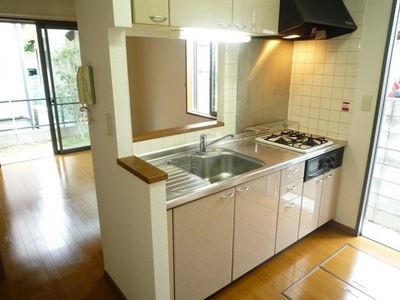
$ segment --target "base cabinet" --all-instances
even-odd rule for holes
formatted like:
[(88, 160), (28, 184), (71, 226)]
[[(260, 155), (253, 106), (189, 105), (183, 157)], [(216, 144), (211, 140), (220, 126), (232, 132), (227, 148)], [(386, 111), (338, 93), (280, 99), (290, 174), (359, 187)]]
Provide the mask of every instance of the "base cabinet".
[(323, 179), (324, 175), (319, 176), (305, 182), (303, 189), (303, 195), (301, 208), (299, 230), (299, 239), (305, 236), (314, 230), (318, 227), (318, 220), (319, 216), (321, 199), (323, 183)]
[(339, 167), (325, 174), (323, 180), (323, 187), (322, 191), (320, 213), (319, 211), (318, 227), (324, 224), (335, 217), (337, 204), (339, 187), (342, 167)]
[(278, 213), (277, 232), (277, 238), (276, 242), (275, 253), (278, 253), (292, 244), (297, 241), (298, 237), (299, 220), (300, 214), (301, 201), (301, 197), (298, 197), (293, 200), (279, 205)]
[(298, 240), (298, 235), (300, 212), (302, 197), (303, 184), (304, 162), (287, 168), (281, 171), (281, 180), (280, 195), (278, 211), (278, 218), (276, 227), (277, 233), (276, 240), (275, 253), (278, 253)]
[(170, 291), (170, 299), (173, 300), (174, 298), (174, 267), (173, 252), (173, 223), (172, 210), (168, 210), (167, 213), (167, 218), (168, 238), (168, 249), (169, 267), (169, 271)]
[(303, 196), (300, 218), (299, 231), (299, 239), (321, 226), (335, 217), (337, 200), (338, 198), (338, 191), (340, 182), (341, 170), (341, 166), (324, 174), (314, 178), (304, 183)]
[(246, 273), (266, 260), (333, 218), (335, 213), (341, 167), (303, 184), (304, 162), (223, 191), (174, 208), (168, 212), (168, 219), (170, 251), (171, 279), (174, 284), (171, 289), (174, 293), (170, 298), (178, 300), (206, 298)]
[(198, 299), (203, 299), (209, 296), (231, 282), (232, 258), (234, 203), (235, 188), (233, 188), (192, 202), (173, 209), (173, 223), (175, 290), (175, 300)]
[(233, 262), (232, 279), (234, 280), (241, 276), (274, 255), (274, 251), (276, 232), (277, 210), (279, 194), (279, 180), (280, 172), (276, 172), (241, 185), (236, 187), (234, 235)]

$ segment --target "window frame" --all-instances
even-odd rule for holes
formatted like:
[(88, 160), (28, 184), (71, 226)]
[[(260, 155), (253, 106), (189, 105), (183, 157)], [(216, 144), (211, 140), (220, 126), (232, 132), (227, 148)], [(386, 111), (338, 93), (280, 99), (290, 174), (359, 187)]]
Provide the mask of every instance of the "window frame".
[[(218, 43), (210, 41), (200, 41), (188, 40), (186, 43), (186, 50), (187, 82), (187, 113), (197, 115), (212, 119), (217, 119), (218, 93)], [(199, 47), (204, 47), (205, 42), (209, 45), (208, 72), (208, 96), (206, 100), (203, 99), (199, 99), (200, 92), (199, 90), (201, 83), (198, 75), (201, 73), (198, 63), (199, 55)], [(198, 101), (202, 101), (200, 100), (207, 101), (207, 111), (201, 110)]]

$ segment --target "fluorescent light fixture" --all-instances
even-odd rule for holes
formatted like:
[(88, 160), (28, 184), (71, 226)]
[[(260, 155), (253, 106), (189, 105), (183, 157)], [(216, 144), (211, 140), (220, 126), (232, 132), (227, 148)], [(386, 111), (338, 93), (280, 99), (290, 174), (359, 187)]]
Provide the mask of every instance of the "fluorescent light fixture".
[(175, 30), (170, 32), (170, 38), (174, 39), (197, 40), (206, 40), (220, 42), (225, 42), (230, 43), (228, 42), (239, 43), (248, 42), (252, 39), (250, 36), (241, 32), (229, 31), (210, 30), (190, 29), (183, 29), (181, 30)]
[(301, 37), (300, 36), (296, 34), (291, 34), (293, 35), (289, 35), (282, 38), (286, 39), (293, 39)]

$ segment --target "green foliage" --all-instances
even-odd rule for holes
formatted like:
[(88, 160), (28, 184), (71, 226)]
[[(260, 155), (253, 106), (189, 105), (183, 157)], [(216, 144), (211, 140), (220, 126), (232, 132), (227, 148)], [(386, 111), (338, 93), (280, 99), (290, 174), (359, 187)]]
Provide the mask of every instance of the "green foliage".
[(27, 52), (34, 52), (35, 50), (34, 43), (30, 41), (29, 41), (25, 43), (24, 47), (24, 51)]
[(77, 102), (79, 101), (77, 89), (76, 76), (78, 68), (81, 64), (80, 55), (80, 50), (78, 46), (73, 46), (69, 45), (58, 49), (52, 52), (52, 66), (55, 79), (57, 105), (60, 122), (64, 124), (72, 122), (77, 125), (80, 131), (80, 135), (81, 139), (86, 140), (82, 128), (83, 124), (86, 123), (87, 119), (83, 117), (79, 109), (80, 106)]
[(74, 102), (78, 101), (78, 97), (76, 83), (76, 76), (77, 70), (81, 63), (80, 60), (80, 50), (78, 46), (71, 47), (64, 47), (56, 50), (52, 53), (53, 71), (57, 76), (56, 89), (57, 95), (57, 99), (58, 103)]

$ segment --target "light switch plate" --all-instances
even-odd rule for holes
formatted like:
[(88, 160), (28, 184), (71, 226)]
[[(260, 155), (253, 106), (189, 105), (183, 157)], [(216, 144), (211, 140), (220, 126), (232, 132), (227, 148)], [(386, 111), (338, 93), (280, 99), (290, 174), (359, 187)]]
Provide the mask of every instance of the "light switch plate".
[(363, 96), (362, 101), (361, 110), (365, 111), (369, 111), (371, 110), (372, 96)]
[(113, 132), (112, 117), (110, 113), (106, 113), (105, 115), (106, 119), (106, 127), (107, 135), (111, 136), (111, 137), (113, 136)]

